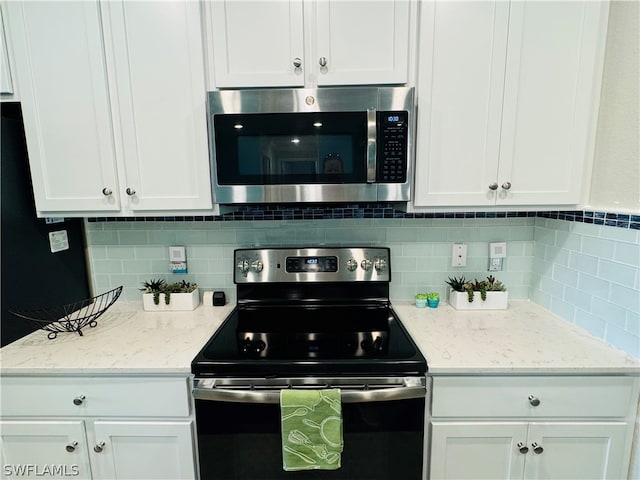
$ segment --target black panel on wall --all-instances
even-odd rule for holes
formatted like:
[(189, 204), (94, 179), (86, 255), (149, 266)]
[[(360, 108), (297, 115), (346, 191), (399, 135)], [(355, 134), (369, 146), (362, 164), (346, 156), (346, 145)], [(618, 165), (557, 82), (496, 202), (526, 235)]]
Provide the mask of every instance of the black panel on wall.
[[(3, 346), (33, 331), (35, 326), (7, 311), (11, 308), (37, 308), (68, 303), (90, 297), (89, 292), (82, 219), (66, 219), (61, 223), (47, 224), (43, 218), (37, 218), (30, 177), (21, 111), (19, 103), (0, 103), (1, 121), (0, 143), (1, 147), (0, 175), (1, 181), (1, 265), (0, 298), (1, 316), (0, 333)], [(49, 231), (67, 230), (70, 249), (51, 254), (49, 242)]]

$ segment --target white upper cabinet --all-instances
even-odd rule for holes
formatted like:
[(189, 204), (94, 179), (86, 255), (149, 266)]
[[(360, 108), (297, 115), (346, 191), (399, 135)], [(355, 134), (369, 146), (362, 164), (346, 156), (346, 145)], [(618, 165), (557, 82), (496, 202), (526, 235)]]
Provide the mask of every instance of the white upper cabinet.
[(20, 92), (32, 179), (37, 210), (45, 211), (74, 211), (79, 210), (118, 211), (120, 207), (111, 114), (99, 10), (97, 2), (8, 2), (3, 5), (15, 55), (15, 73)]
[(560, 2), (504, 2), (500, 1), (460, 2), (435, 1), (422, 3), (419, 47), (420, 57), (418, 88), (419, 107), (415, 199), (415, 206), (568, 205), (578, 205), (593, 151), (608, 9), (607, 2), (574, 1)]
[(14, 94), (13, 84), (12, 82), (8, 52), (4, 24), (2, 9), (0, 4), (0, 95), (10, 95)]
[(213, 64), (213, 87), (224, 88), (281, 86), (297, 87), (306, 86), (365, 84), (405, 84), (408, 79), (411, 0), (321, 0), (257, 1), (217, 0), (206, 3), (209, 27), (210, 60)]
[(18, 84), (20, 88), (27, 143), (37, 209), (40, 215), (55, 213), (68, 215), (113, 212), (126, 215), (138, 211), (158, 211), (208, 209), (212, 208), (207, 139), (204, 58), (199, 3), (185, 1), (163, 2), (94, 1), (54, 2), (8, 2), (9, 29), (14, 45)]
[(218, 0), (205, 3), (209, 13), (212, 52), (209, 60), (213, 62), (215, 82), (218, 87), (285, 86), (302, 86), (304, 82), (303, 70), (304, 48), (303, 23), (303, 7), (302, 0), (283, 1), (256, 1)]
[(317, 69), (317, 84), (322, 85), (374, 84), (403, 84), (407, 82), (409, 50), (409, 13), (410, 5), (408, 0), (376, 0), (372, 1), (320, 0), (316, 4), (315, 27), (314, 32), (317, 43), (316, 56), (311, 55), (308, 61)]
[(132, 2), (126, 1), (111, 1), (102, 3), (111, 102), (115, 121), (117, 154), (122, 159), (124, 175), (120, 193), (130, 210), (182, 210), (211, 208), (211, 184), (209, 169), (206, 117), (206, 102), (202, 36), (199, 5), (195, 2), (183, 1), (161, 2)]

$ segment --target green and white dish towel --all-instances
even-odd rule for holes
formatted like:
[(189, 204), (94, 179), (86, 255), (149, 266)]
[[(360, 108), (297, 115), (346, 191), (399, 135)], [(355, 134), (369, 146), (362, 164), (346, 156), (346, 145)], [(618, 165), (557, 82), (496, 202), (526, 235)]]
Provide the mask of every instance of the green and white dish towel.
[(283, 389), (280, 396), (282, 436), (283, 467), (285, 471), (312, 470), (335, 470), (340, 468), (341, 453), (343, 449), (343, 438), (340, 389), (311, 390)]

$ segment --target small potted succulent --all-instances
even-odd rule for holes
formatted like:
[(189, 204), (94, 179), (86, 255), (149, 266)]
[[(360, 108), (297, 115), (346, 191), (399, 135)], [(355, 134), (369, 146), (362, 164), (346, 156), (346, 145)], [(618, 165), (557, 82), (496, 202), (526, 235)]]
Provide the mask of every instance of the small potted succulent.
[(180, 282), (168, 283), (163, 279), (153, 279), (142, 283), (144, 288), (139, 289), (143, 292), (143, 304), (144, 310), (157, 311), (167, 311), (194, 310), (199, 304), (199, 292), (197, 284), (188, 282), (184, 280)]
[(449, 301), (450, 305), (456, 309), (461, 310), (498, 310), (507, 308), (508, 300), (508, 293), (505, 285), (490, 275), (484, 280), (480, 281), (476, 279), (472, 281), (467, 281), (463, 275), (459, 278), (455, 277), (450, 277), (446, 283), (451, 287)]
[(440, 298), (440, 296), (438, 292), (431, 292), (427, 293), (427, 303), (428, 307), (435, 308), (437, 308), (439, 304)]
[(415, 296), (415, 304), (417, 308), (425, 308), (427, 304), (427, 301), (428, 297), (426, 293), (417, 293)]

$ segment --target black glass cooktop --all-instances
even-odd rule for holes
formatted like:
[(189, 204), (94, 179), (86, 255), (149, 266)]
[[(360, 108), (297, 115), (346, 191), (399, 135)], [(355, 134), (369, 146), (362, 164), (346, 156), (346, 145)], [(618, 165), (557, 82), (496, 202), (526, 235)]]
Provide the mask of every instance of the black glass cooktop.
[(192, 372), (200, 377), (217, 376), (275, 377), (298, 375), (396, 375), (425, 374), (427, 367), (425, 360), (388, 304), (316, 306), (246, 306), (236, 307), (192, 362)]

